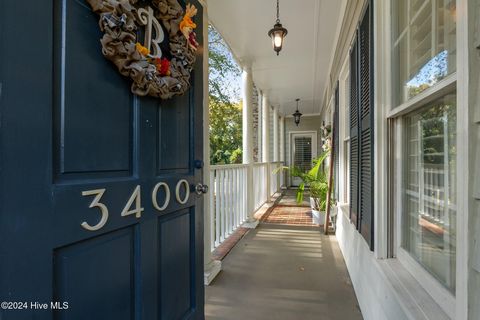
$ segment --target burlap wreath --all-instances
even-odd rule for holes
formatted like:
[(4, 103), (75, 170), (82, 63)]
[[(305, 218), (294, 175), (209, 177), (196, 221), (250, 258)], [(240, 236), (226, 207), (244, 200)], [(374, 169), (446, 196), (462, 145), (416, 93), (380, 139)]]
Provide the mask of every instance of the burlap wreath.
[[(137, 36), (137, 29), (140, 24), (137, 9), (134, 5), (140, 0), (87, 0), (94, 12), (100, 15), (99, 25), (104, 34), (101, 40), (103, 55), (115, 64), (122, 75), (129, 77), (133, 80), (131, 88), (132, 92), (140, 96), (148, 95), (165, 99), (185, 93), (189, 87), (190, 75), (196, 58), (195, 54), (197, 46), (193, 29), (195, 25), (190, 18), (197, 13), (194, 6), (187, 6), (187, 15), (190, 10), (190, 17), (186, 15), (177, 0), (151, 0), (151, 6), (157, 19), (162, 23), (166, 30), (165, 36), (169, 38), (169, 43), (171, 60), (152, 59), (148, 54), (149, 50), (138, 43)], [(185, 28), (185, 19), (189, 20), (193, 27)]]

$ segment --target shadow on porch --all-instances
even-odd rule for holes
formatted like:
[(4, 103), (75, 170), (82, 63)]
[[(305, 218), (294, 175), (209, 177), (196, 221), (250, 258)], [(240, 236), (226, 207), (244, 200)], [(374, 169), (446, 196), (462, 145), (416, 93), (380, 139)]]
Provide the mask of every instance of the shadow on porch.
[[(268, 223), (272, 215), (288, 216), (288, 210), (305, 211), (305, 207), (290, 205), (282, 205), (282, 199), (264, 215), (258, 229), (252, 229), (239, 241), (222, 262), (222, 271), (210, 286), (206, 287), (206, 319), (213, 319), (350, 319), (362, 319), (346, 267), (335, 236), (325, 236), (318, 227), (303, 225)], [(284, 202), (289, 200), (288, 194)]]

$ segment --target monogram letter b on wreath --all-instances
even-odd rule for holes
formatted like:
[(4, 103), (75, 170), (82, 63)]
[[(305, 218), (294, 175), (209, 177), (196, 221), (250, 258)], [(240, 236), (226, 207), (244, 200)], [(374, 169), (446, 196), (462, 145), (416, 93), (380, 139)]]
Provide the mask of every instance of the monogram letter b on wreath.
[(195, 61), (198, 44), (194, 30), (197, 26), (192, 19), (198, 12), (194, 5), (187, 4), (184, 10), (177, 0), (87, 0), (94, 12), (100, 15), (99, 26), (104, 35), (101, 41), (103, 55), (115, 64), (121, 74), (132, 79), (131, 92), (140, 96), (151, 96), (168, 99), (176, 95), (181, 95), (187, 91), (190, 85), (190, 75)]

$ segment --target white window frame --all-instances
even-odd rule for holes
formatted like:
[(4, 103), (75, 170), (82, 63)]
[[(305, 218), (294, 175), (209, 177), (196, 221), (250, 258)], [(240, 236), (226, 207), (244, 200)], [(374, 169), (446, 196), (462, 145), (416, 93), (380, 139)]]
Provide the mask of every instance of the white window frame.
[[(339, 130), (340, 128), (338, 139), (339, 137), (339, 175), (338, 180), (340, 183), (339, 189), (340, 199), (337, 199), (340, 201), (339, 205), (349, 207), (349, 180), (350, 169), (349, 162), (347, 155), (350, 139), (350, 124), (349, 114), (346, 112), (349, 107), (349, 100), (348, 96), (350, 93), (349, 87), (350, 63), (350, 57), (347, 55), (339, 75)], [(349, 214), (345, 217), (350, 220)], [(344, 210), (344, 212), (349, 212), (348, 210)]]
[[(456, 40), (457, 52), (457, 71), (413, 98), (395, 108), (391, 108), (393, 102), (391, 86), (393, 78), (391, 52), (392, 52), (391, 37), (392, 32), (391, 21), (392, 17), (390, 11), (391, 1), (376, 1), (374, 24), (375, 40), (375, 48), (381, 48), (375, 51), (375, 102), (376, 114), (375, 121), (376, 137), (381, 136), (376, 141), (375, 162), (376, 172), (375, 191), (391, 182), (395, 191), (393, 195), (394, 211), (395, 216), (394, 227), (394, 253), (403, 266), (427, 292), (449, 317), (453, 319), (467, 319), (468, 315), (468, 203), (468, 184), (463, 183), (468, 180), (468, 170), (461, 170), (468, 167), (468, 130), (460, 130), (468, 127), (468, 25), (467, 14), (468, 0), (456, 0), (457, 10)], [(456, 107), (457, 117), (457, 215), (456, 289), (455, 296), (449, 291), (423, 267), (405, 250), (401, 248), (402, 224), (402, 189), (401, 180), (403, 167), (398, 160), (402, 158), (403, 138), (403, 116), (422, 107), (447, 93), (456, 91), (457, 101)], [(381, 202), (376, 202), (375, 207), (376, 226), (376, 244), (381, 243), (386, 244), (389, 236), (386, 221), (388, 206)], [(394, 166), (394, 176), (389, 177), (388, 181), (383, 180), (379, 177), (378, 172), (388, 172), (383, 170), (388, 161), (392, 161)], [(387, 119), (393, 119), (391, 123), (394, 134), (389, 141), (378, 131), (386, 128)], [(395, 158), (385, 160), (386, 151), (377, 150), (387, 145), (386, 143), (394, 143)], [(381, 248), (376, 248), (376, 256), (381, 258), (382, 254)]]

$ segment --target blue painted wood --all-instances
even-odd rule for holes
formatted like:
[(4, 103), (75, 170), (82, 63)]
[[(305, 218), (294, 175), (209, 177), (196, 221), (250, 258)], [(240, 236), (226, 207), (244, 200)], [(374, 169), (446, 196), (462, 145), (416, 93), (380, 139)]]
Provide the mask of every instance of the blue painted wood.
[[(202, 107), (203, 99), (202, 52), (200, 48), (192, 78), (192, 89), (183, 96), (167, 101), (150, 98), (137, 98), (130, 93), (130, 81), (119, 74), (114, 65), (102, 56), (99, 40), (98, 18), (83, 0), (36, 1), (29, 0), (20, 2), (0, 1), (0, 139), (0, 300), (48, 303), (52, 301), (69, 302), (69, 310), (0, 310), (0, 320), (45, 319), (203, 319), (203, 238), (202, 199), (193, 194), (184, 206), (175, 201), (175, 187), (178, 180), (185, 179), (192, 185), (204, 181), (200, 170), (194, 168), (194, 160), (203, 158)], [(88, 209), (93, 197), (83, 197), (81, 191), (106, 188), (102, 201), (109, 209), (109, 220), (101, 230), (90, 232), (79, 226), (84, 221), (94, 226), (99, 220), (99, 209)], [(172, 191), (170, 206), (160, 213), (154, 208), (151, 199), (152, 188), (160, 181), (166, 182)], [(141, 186), (142, 214), (140, 218), (133, 216), (121, 217), (120, 215), (137, 184)], [(191, 1), (200, 9), (196, 19), (198, 41), (202, 43), (201, 5), (196, 1)], [(157, 198), (161, 204), (166, 196), (160, 191)]]
[(54, 250), (54, 301), (68, 301), (69, 309), (59, 314), (61, 319), (95, 319), (98, 314), (110, 315), (110, 319), (132, 319), (135, 307), (133, 302), (135, 298), (135, 268), (139, 266), (138, 258), (135, 254), (135, 231), (139, 227), (129, 227), (76, 243)]

